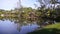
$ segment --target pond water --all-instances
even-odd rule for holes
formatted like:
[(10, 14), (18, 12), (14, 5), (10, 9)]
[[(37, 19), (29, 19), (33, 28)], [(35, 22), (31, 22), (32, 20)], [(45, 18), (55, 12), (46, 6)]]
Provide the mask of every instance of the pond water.
[(29, 23), (25, 21), (23, 22), (24, 21), (20, 22), (19, 19), (14, 18), (16, 19), (12, 18), (14, 19), (10, 18), (9, 19), (7, 18), (0, 18), (0, 34), (27, 34), (29, 32), (36, 31), (34, 30), (38, 29), (39, 25), (36, 24), (36, 22), (32, 23), (31, 22)]

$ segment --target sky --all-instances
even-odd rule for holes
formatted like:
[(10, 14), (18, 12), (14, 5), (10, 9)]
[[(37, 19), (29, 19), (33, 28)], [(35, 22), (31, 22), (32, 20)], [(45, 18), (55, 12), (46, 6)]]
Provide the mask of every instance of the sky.
[[(10, 10), (16, 8), (18, 5), (17, 1), (18, 3), (18, 0), (0, 0), (0, 9)], [(22, 6), (26, 7), (30, 7), (35, 8), (34, 3), (36, 3), (36, 0), (22, 0), (21, 2)]]
[[(19, 3), (19, 0), (0, 0), (0, 9), (10, 10), (18, 7), (19, 5), (18, 1)], [(27, 7), (37, 8), (36, 7), (34, 4), (37, 4), (37, 7), (40, 6), (38, 2), (35, 2), (38, 0), (21, 0), (21, 2), (22, 6)], [(59, 0), (59, 1), (60, 1), (60, 0)]]

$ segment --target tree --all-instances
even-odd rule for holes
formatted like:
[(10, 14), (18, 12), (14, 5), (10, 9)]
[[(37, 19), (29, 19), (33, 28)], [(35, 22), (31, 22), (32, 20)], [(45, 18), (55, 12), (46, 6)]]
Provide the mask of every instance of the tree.
[[(55, 7), (56, 6), (56, 4), (59, 4), (60, 2), (58, 2), (58, 0), (38, 0), (39, 3), (40, 3), (40, 5), (41, 6), (38, 11), (42, 13), (41, 15), (43, 15), (44, 18), (45, 16), (51, 19), (51, 20), (54, 20), (54, 19), (57, 15), (56, 15), (56, 12), (58, 13), (58, 11), (55, 10), (58, 7)], [(49, 7), (50, 4), (51, 4), (51, 7)], [(42, 16), (39, 16), (42, 17)], [(54, 5), (52, 6), (52, 5)], [(47, 6), (48, 5), (48, 6)], [(47, 7), (47, 8), (46, 8)]]

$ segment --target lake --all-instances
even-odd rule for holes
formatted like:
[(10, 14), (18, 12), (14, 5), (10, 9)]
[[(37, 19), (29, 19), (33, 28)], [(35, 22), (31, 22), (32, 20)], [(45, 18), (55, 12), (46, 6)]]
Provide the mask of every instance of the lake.
[(35, 22), (33, 22), (21, 21), (19, 19), (15, 18), (0, 18), (0, 34), (26, 34), (33, 31), (37, 30), (40, 26)]

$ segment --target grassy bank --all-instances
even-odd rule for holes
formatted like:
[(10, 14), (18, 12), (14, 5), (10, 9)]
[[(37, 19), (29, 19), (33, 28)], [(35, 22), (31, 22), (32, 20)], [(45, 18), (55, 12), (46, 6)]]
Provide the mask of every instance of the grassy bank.
[(55, 23), (57, 24), (48, 25), (43, 28), (44, 29), (38, 30), (27, 34), (60, 34), (60, 23)]

